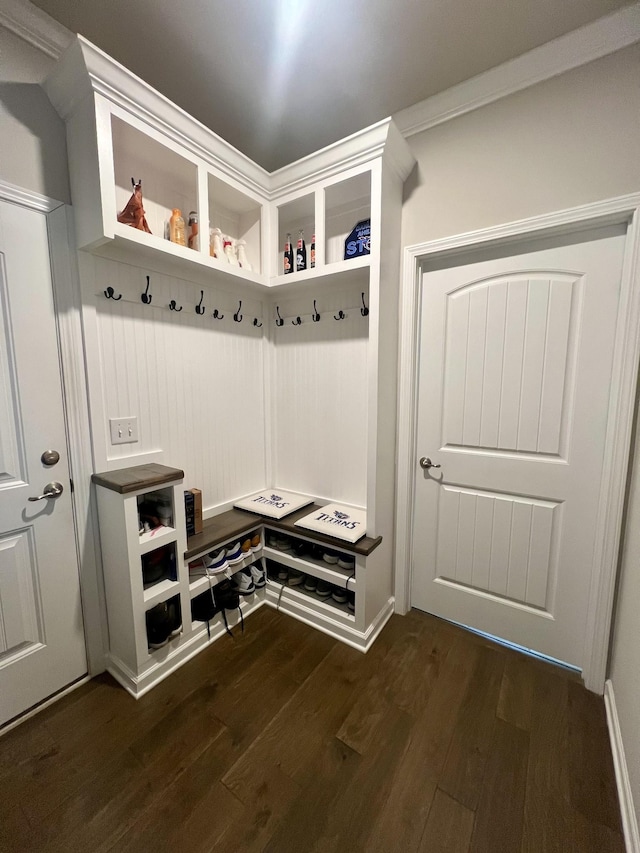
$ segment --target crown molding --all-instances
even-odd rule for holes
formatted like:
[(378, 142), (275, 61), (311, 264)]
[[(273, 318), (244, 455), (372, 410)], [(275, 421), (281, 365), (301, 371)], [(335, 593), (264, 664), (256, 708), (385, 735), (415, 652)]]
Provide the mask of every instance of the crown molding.
[(58, 58), (72, 41), (74, 35), (68, 29), (27, 0), (3, 0), (0, 9), (0, 25), (9, 30), (37, 49), (54, 59)]
[(61, 206), (63, 206), (63, 202), (52, 199), (33, 191), (28, 190), (5, 181), (0, 180), (0, 199), (2, 200), (45, 213), (49, 213)]
[(636, 3), (551, 41), (526, 53), (396, 113), (393, 117), (398, 127), (406, 138), (522, 90), (598, 59), (640, 41), (640, 2)]

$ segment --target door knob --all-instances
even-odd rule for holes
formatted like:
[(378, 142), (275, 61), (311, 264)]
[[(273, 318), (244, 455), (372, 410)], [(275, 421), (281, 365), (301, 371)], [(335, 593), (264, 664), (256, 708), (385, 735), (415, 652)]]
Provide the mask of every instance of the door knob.
[(54, 499), (60, 496), (64, 490), (62, 483), (55, 481), (53, 481), (44, 486), (42, 495), (35, 497), (29, 497), (28, 500), (33, 502), (45, 499)]
[(433, 468), (441, 468), (441, 464), (434, 464), (429, 457), (423, 457), (418, 461), (421, 467), (426, 470)]

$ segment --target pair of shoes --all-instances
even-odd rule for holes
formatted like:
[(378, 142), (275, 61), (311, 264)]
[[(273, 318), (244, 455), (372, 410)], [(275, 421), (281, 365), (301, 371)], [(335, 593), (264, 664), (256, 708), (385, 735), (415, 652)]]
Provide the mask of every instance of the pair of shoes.
[(249, 571), (254, 584), (256, 588), (262, 588), (266, 586), (267, 579), (265, 570), (261, 560), (258, 560), (245, 571)]
[(148, 644), (151, 649), (157, 649), (162, 647), (182, 632), (182, 625), (179, 598), (175, 598), (168, 601), (161, 602), (148, 610), (145, 615)]
[(292, 550), (291, 545), (291, 541), (289, 537), (285, 535), (281, 535), (276, 538), (275, 545), (276, 549), (285, 552)]
[(322, 556), (323, 561), (330, 564), (336, 564), (341, 568), (352, 571), (355, 569), (355, 557), (352, 555), (338, 552), (331, 550), (325, 550)]
[(288, 569), (288, 581), (290, 586), (296, 586), (300, 585), (304, 582), (305, 578), (305, 574), (297, 569), (293, 568)]

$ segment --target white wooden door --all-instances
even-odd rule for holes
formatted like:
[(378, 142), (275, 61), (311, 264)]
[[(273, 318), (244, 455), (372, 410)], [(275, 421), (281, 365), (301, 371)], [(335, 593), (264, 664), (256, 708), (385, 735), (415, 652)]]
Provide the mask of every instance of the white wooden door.
[[(72, 511), (59, 362), (45, 214), (0, 200), (0, 725), (82, 676), (87, 670)], [(45, 485), (57, 480), (65, 489), (59, 497), (32, 502), (29, 497), (42, 495)], [(47, 468), (40, 459), (46, 450), (58, 451), (61, 461)]]
[[(425, 273), (423, 278), (420, 337), (416, 472), (411, 605), (581, 668), (605, 436), (624, 241), (624, 235), (604, 235), (598, 239)], [(441, 468), (421, 469), (418, 458), (428, 457)]]

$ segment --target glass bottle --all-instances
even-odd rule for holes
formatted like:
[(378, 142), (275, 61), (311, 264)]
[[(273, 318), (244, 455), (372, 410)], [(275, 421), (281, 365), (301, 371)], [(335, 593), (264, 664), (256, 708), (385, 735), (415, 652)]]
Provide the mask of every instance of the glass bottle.
[(293, 250), (291, 240), (291, 234), (287, 232), (284, 253), (284, 274), (288, 274), (294, 272), (293, 259)]
[(170, 241), (179, 245), (186, 246), (185, 227), (185, 222), (180, 210), (181, 209), (176, 208), (172, 210), (172, 215), (169, 222), (170, 228)]
[(195, 250), (199, 250), (199, 232), (198, 213), (195, 211), (190, 211), (188, 219), (188, 223), (190, 228), (190, 232), (188, 238), (188, 247)]
[(306, 250), (303, 231), (304, 230), (300, 229), (297, 247), (296, 258), (296, 271), (301, 271), (305, 270), (307, 265)]

